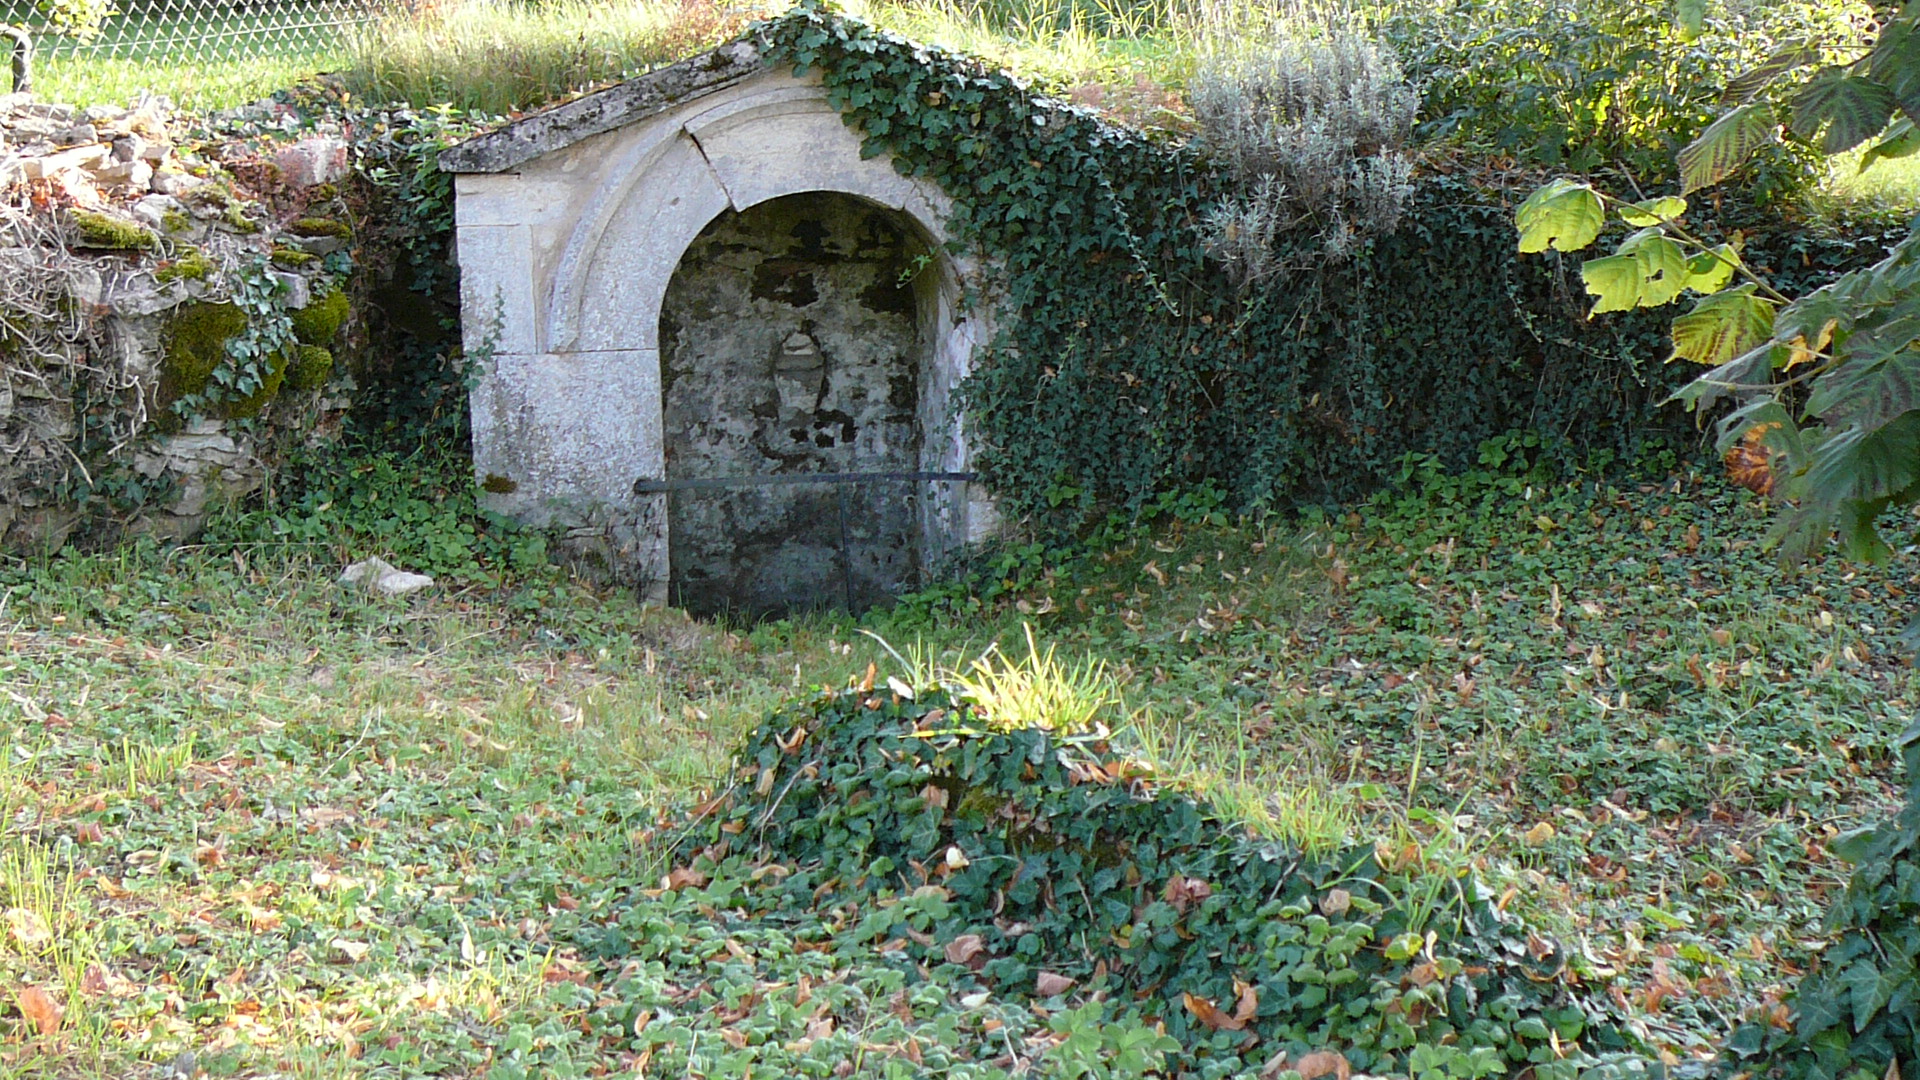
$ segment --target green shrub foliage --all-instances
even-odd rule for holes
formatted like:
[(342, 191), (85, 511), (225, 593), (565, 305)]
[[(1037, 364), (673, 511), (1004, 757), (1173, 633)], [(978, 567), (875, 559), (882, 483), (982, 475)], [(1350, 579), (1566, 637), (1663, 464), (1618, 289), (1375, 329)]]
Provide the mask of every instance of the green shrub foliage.
[(1881, 1079), (1895, 1063), (1898, 1075), (1912, 1075), (1920, 1066), (1920, 722), (1901, 737), (1907, 787), (1905, 808), (1879, 825), (1844, 835), (1832, 849), (1856, 867), (1846, 888), (1829, 913), (1828, 929), (1840, 936), (1821, 958), (1820, 966), (1801, 981), (1789, 999), (1791, 1024), (1776, 1024), (1765, 1016), (1741, 1026), (1729, 1043), (1730, 1070), (1752, 1071), (1754, 1057), (1762, 1058), (1764, 1073), (1794, 1080)]
[(1415, 843), (1370, 845), (1319, 856), (1217, 820), (1202, 802), (1160, 789), (1097, 731), (1000, 730), (976, 709), (935, 690), (911, 699), (885, 687), (824, 693), (779, 710), (751, 735), (737, 757), (729, 796), (707, 807), (708, 860), (756, 855), (770, 865), (754, 878), (789, 895), (792, 905), (866, 912), (875, 946), (925, 965), (960, 964), (996, 995), (1048, 998), (1069, 978), (1076, 994), (1101, 993), (1178, 1041), (1173, 1076), (1228, 1076), (1331, 1048), (1364, 1073), (1463, 1079), (1530, 1069), (1542, 1078), (1653, 1068), (1620, 1052), (1630, 1041), (1596, 1001), (1588, 1002), (1562, 948), (1496, 909), (1466, 867), (1443, 862)]
[(1643, 314), (1587, 321), (1575, 267), (1513, 252), (1508, 192), (1460, 176), (1430, 175), (1419, 183), (1397, 232), (1362, 245), (1346, 263), (1243, 296), (1227, 269), (1208, 256), (1201, 226), (1231, 182), (1196, 151), (1109, 126), (1087, 112), (1032, 93), (1013, 76), (833, 14), (812, 1), (756, 29), (771, 60), (817, 75), (871, 154), (891, 153), (896, 169), (937, 182), (955, 201), (948, 225), (957, 240), (995, 261), (993, 307), (1001, 329), (963, 390), (986, 474), (1018, 511), (1140, 505), (1156, 493), (1216, 480), (1236, 502), (1348, 499), (1384, 482), (1407, 451), (1432, 452), (1451, 467), (1468, 466), (1482, 441), (1520, 427), (1542, 430), (1570, 457), (1634, 453), (1645, 441), (1690, 432), (1690, 418), (1660, 407), (1679, 377), (1663, 368), (1665, 322)]

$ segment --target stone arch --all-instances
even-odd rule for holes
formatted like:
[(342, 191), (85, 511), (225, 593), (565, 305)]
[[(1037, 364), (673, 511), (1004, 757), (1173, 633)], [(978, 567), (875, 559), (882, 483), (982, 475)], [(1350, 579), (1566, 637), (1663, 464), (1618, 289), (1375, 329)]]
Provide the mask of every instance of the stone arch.
[[(764, 69), (746, 46), (736, 46), (531, 117), (447, 151), (441, 166), (456, 173), (458, 247), (466, 347), (484, 360), (472, 395), (476, 470), (490, 507), (533, 524), (568, 526), (571, 545), (663, 600), (671, 563), (664, 496), (645, 485), (666, 480), (658, 330), (661, 308), (680, 259), (712, 220), (785, 197), (818, 191), (850, 196), (895, 212), (925, 240), (931, 285), (921, 291), (920, 317), (928, 336), (919, 398), (921, 472), (964, 473), (970, 456), (951, 402), (982, 333), (978, 318), (960, 313), (960, 298), (974, 283), (977, 267), (947, 251), (946, 200), (934, 185), (899, 174), (887, 157), (863, 158), (860, 136), (845, 125), (818, 82)], [(930, 483), (921, 494), (919, 559), (928, 564), (991, 526), (991, 507), (976, 484)]]

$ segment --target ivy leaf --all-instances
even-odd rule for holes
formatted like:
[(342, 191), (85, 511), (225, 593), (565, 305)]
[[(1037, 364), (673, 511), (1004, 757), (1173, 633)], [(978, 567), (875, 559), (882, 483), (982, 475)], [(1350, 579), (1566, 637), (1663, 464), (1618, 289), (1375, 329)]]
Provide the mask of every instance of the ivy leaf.
[(1685, 215), (1688, 205), (1685, 199), (1677, 196), (1665, 196), (1635, 203), (1620, 209), (1620, 215), (1627, 224), (1640, 228), (1662, 225)]
[(1775, 306), (1773, 302), (1755, 294), (1755, 286), (1750, 283), (1733, 289), (1714, 293), (1699, 300), (1691, 311), (1673, 320), (1671, 329), (1674, 351), (1670, 359), (1681, 359), (1712, 366), (1719, 366), (1746, 355), (1769, 341), (1773, 329)]
[(1688, 273), (1686, 287), (1703, 294), (1717, 293), (1730, 283), (1739, 262), (1739, 255), (1730, 244), (1723, 243), (1708, 251), (1697, 253), (1687, 263)]
[(1677, 155), (1683, 181), (1683, 194), (1716, 184), (1734, 172), (1770, 140), (1776, 124), (1771, 110), (1765, 104), (1745, 104), (1721, 116)]
[(1830, 67), (1820, 73), (1797, 93), (1792, 101), (1789, 128), (1795, 135), (1810, 142), (1817, 142), (1823, 153), (1830, 155), (1842, 153), (1854, 148), (1886, 127), (1894, 109), (1894, 95), (1887, 87), (1866, 77), (1850, 74), (1844, 67)]
[(1598, 298), (1588, 317), (1609, 312), (1630, 310), (1640, 305), (1642, 273), (1639, 262), (1631, 255), (1615, 255), (1586, 261), (1582, 267), (1582, 278), (1588, 293)]
[(1838, 982), (1848, 991), (1853, 1017), (1853, 1025), (1856, 1032), (1864, 1030), (1868, 1022), (1890, 999), (1897, 980), (1890, 977), (1892, 973), (1879, 971), (1869, 960), (1857, 961), (1840, 974)]
[(1589, 185), (1557, 178), (1534, 192), (1516, 212), (1516, 224), (1521, 234), (1519, 249), (1522, 253), (1538, 253), (1550, 248), (1561, 251), (1574, 251), (1587, 247), (1598, 237), (1605, 220), (1604, 208), (1598, 196)]
[(1903, 158), (1911, 155), (1920, 148), (1920, 129), (1916, 129), (1912, 120), (1903, 117), (1890, 127), (1884, 137), (1863, 153), (1859, 171), (1863, 172), (1879, 161)]

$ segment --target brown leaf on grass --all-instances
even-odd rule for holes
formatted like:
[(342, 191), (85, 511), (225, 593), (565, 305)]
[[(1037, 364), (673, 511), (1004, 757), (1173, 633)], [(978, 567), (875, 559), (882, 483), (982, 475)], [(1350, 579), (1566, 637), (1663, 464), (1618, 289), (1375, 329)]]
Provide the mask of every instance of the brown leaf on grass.
[(1293, 1066), (1303, 1080), (1316, 1080), (1320, 1077), (1331, 1075), (1338, 1080), (1348, 1080), (1351, 1073), (1351, 1066), (1344, 1056), (1336, 1052), (1323, 1050), (1305, 1055)]
[(44, 918), (37, 912), (22, 907), (12, 907), (4, 911), (4, 919), (13, 937), (20, 945), (30, 948), (36, 948), (52, 941), (53, 934)]
[(958, 936), (944, 946), (943, 953), (947, 961), (952, 963), (973, 966), (976, 959), (983, 959), (986, 950), (983, 939), (977, 934), (964, 934)]
[(64, 1008), (40, 987), (29, 985), (20, 988), (15, 992), (16, 1003), (21, 1013), (42, 1036), (53, 1036), (59, 1029), (64, 1017)]
[(1897, 1058), (1890, 1060), (1886, 1071), (1882, 1080), (1900, 1080), (1900, 1075)]
[(1249, 1009), (1247, 1018), (1240, 1016), (1241, 1009), (1237, 1009), (1234, 1015), (1227, 1014), (1210, 1001), (1190, 993), (1182, 993), (1184, 1007), (1201, 1023), (1212, 1030), (1242, 1031), (1251, 1015)]
[(104, 831), (98, 822), (81, 822), (75, 826), (75, 840), (78, 844), (85, 845), (104, 842)]
[(1060, 974), (1042, 970), (1036, 977), (1036, 992), (1039, 997), (1045, 998), (1065, 993), (1076, 984), (1076, 980)]
[(96, 962), (89, 965), (82, 975), (80, 987), (82, 993), (90, 997), (108, 996), (117, 998), (132, 996), (138, 988), (129, 980), (102, 964)]
[(700, 888), (709, 882), (709, 876), (703, 872), (690, 867), (681, 867), (673, 870), (663, 878), (661, 888), (668, 891), (676, 891), (689, 887)]
[(1236, 980), (1235, 985), (1237, 997), (1233, 1018), (1243, 1026), (1254, 1019), (1258, 1006), (1258, 991), (1253, 985)]
[(1328, 891), (1319, 901), (1319, 907), (1322, 914), (1329, 918), (1334, 918), (1345, 914), (1351, 907), (1351, 894), (1345, 889), (1335, 888)]
[(877, 677), (877, 667), (874, 663), (870, 662), (858, 687), (860, 693), (869, 693), (873, 690)]
[(1179, 912), (1183, 913), (1192, 905), (1206, 899), (1212, 895), (1211, 885), (1197, 878), (1175, 876), (1170, 879), (1163, 890), (1162, 898)]

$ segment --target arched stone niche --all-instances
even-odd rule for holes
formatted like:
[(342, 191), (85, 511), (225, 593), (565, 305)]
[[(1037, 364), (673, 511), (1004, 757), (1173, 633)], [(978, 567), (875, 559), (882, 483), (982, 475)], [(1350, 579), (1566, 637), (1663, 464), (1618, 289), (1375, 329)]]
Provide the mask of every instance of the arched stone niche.
[[(471, 402), (476, 475), (487, 507), (533, 525), (566, 527), (570, 548), (660, 602), (675, 577), (668, 493), (656, 489), (670, 479), (662, 374), (661, 317), (674, 276), (702, 233), (721, 220), (796, 197), (849, 199), (885, 212), (918, 248), (912, 291), (917, 332), (912, 411), (917, 427), (913, 458), (920, 474), (965, 474), (970, 455), (952, 398), (986, 329), (957, 306), (980, 268), (946, 251), (946, 199), (934, 186), (898, 174), (887, 158), (861, 159), (859, 136), (844, 124), (817, 83), (765, 68), (749, 45), (734, 45), (528, 118), (447, 150), (440, 167), (456, 174), (456, 225), (465, 347), (478, 362)], [(896, 488), (917, 521), (911, 558), (922, 569), (995, 527), (991, 503), (976, 483), (916, 479)], [(788, 470), (825, 470), (819, 458)]]

